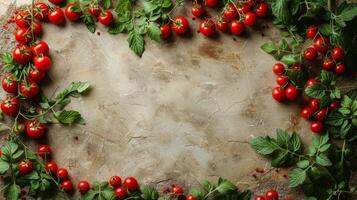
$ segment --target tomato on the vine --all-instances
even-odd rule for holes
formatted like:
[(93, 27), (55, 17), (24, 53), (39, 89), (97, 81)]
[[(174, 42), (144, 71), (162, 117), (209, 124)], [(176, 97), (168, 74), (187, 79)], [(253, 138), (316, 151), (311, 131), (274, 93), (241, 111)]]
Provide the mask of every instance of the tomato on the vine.
[(25, 11), (20, 11), (15, 17), (15, 22), (18, 27), (23, 28), (28, 28), (30, 25), (31, 20), (31, 16), (29, 12)]
[(64, 13), (61, 8), (57, 7), (55, 8), (50, 10), (48, 14), (48, 18), (51, 23), (57, 25), (63, 24), (65, 21), (65, 17)]
[(39, 83), (37, 82), (41, 82), (44, 79), (45, 75), (46, 75), (44, 71), (40, 71), (35, 68), (33, 68), (31, 67), (29, 71), (29, 73), (28, 78), (33, 81)]
[(114, 20), (112, 12), (108, 10), (104, 11), (102, 11), (98, 17), (98, 21), (103, 25), (108, 26), (112, 24)]
[(285, 95), (288, 100), (292, 101), (296, 100), (299, 94), (299, 91), (295, 86), (291, 85), (286, 88), (285, 89)]
[(32, 98), (36, 96), (39, 93), (40, 89), (37, 83), (33, 81), (28, 81), (30, 80), (21, 82), (20, 87), (20, 92), (24, 97), (28, 98)]
[(53, 4), (57, 5), (61, 5), (64, 1), (65, 0), (47, 0)]
[(323, 124), (322, 123), (318, 121), (313, 121), (315, 122), (312, 122), (310, 127), (311, 131), (318, 134), (322, 132), (324, 128)]
[(171, 28), (170, 26), (166, 24), (167, 25), (164, 25), (160, 26), (161, 35), (160, 33), (160, 35), (161, 39), (165, 39), (164, 40), (169, 38), (171, 35)]
[(247, 13), (251, 11), (249, 6), (247, 6), (249, 5), (245, 3), (243, 4), (239, 4), (237, 9), (238, 13), (243, 14)]
[(211, 37), (215, 35), (216, 31), (215, 24), (213, 20), (211, 19), (208, 19), (201, 21), (200, 26), (200, 32), (204, 35), (208, 37)]
[(47, 56), (35, 56), (33, 60), (34, 64), (37, 70), (38, 69), (40, 71), (48, 71), (51, 67), (52, 63), (51, 59)]
[(80, 181), (79, 183), (78, 181), (77, 187), (80, 193), (83, 194), (84, 194), (90, 190), (90, 185), (88, 181)]
[(276, 81), (278, 85), (282, 86), (286, 85), (289, 81), (289, 78), (286, 76), (281, 75), (277, 77)]
[(1, 109), (3, 113), (9, 116), (11, 116), (13, 117), (17, 115), (19, 111), (20, 107), (20, 101), (15, 97), (7, 96), (9, 97), (7, 97), (1, 101)]
[(139, 185), (137, 181), (134, 177), (128, 177), (124, 179), (124, 185), (128, 190), (132, 192), (137, 190), (139, 189)]
[(65, 180), (68, 179), (69, 175), (67, 169), (63, 168), (59, 168), (61, 169), (58, 169), (56, 174), (58, 178), (63, 179), (61, 180)]
[(65, 10), (65, 14), (67, 18), (71, 21), (75, 21), (79, 20), (82, 15), (82, 12), (79, 6), (79, 5), (73, 3), (70, 3), (66, 6)]
[(23, 28), (19, 28), (18, 30), (14, 32), (14, 36), (16, 41), (21, 44), (26, 44), (30, 42), (31, 40), (32, 42), (32, 35), (31, 31), (27, 30), (29, 29)]
[(238, 17), (238, 13), (236, 8), (235, 5), (230, 3), (231, 4), (226, 5), (223, 11), (224, 16), (229, 19), (234, 19)]
[(217, 6), (218, 4), (218, 0), (205, 0), (205, 5), (208, 7), (213, 8)]
[(50, 147), (47, 145), (40, 145), (37, 149), (37, 151), (38, 155), (44, 159), (46, 156), (47, 160), (51, 155), (52, 151)]
[(311, 101), (310, 99), (309, 106), (313, 111), (313, 112), (317, 111), (320, 107), (320, 100), (318, 99), (312, 99)]
[(37, 139), (42, 137), (44, 135), (46, 127), (38, 120), (34, 120), (26, 123), (26, 131), (28, 136), (33, 139)]
[(47, 4), (39, 2), (39, 3), (34, 4), (34, 17), (38, 20), (42, 21), (48, 18), (47, 17), (50, 7)]
[(245, 17), (243, 21), (245, 25), (249, 26), (253, 26), (255, 24), (256, 20), (256, 15), (252, 12), (247, 12), (245, 15)]
[(311, 47), (310, 47), (304, 51), (304, 58), (308, 61), (313, 61), (317, 59), (318, 54), (315, 48)]
[(336, 100), (334, 100), (330, 103), (329, 107), (331, 111), (333, 111), (340, 107), (340, 102)]
[(322, 68), (325, 70), (330, 70), (334, 69), (335, 65), (335, 64), (332, 58), (331, 57), (327, 57), (323, 59), (322, 64)]
[(172, 24), (172, 28), (174, 31), (176, 33), (180, 35), (186, 34), (189, 30), (189, 25), (188, 21), (185, 17), (181, 16), (179, 16), (175, 18)]
[(120, 177), (118, 176), (113, 176), (111, 177), (110, 177), (109, 181), (108, 181), (110, 185), (114, 188), (120, 187), (122, 185), (122, 181)]
[(317, 27), (315, 25), (311, 25), (307, 28), (306, 33), (306, 37), (310, 39), (316, 38), (315, 37), (318, 31)]
[(279, 195), (277, 191), (273, 189), (271, 189), (267, 191), (266, 194), (266, 200), (277, 200), (279, 199)]
[(13, 51), (13, 57), (14, 61), (18, 63), (19, 64), (25, 64), (29, 62), (31, 60), (32, 56), (32, 51), (30, 47), (26, 45), (22, 45), (20, 44), (15, 47)]
[(339, 61), (343, 59), (345, 54), (344, 55), (344, 51), (343, 49), (339, 47), (335, 47), (332, 52), (332, 57), (335, 61)]
[(313, 110), (311, 108), (307, 107), (305, 108), (303, 108), (300, 113), (300, 115), (301, 117), (306, 119), (310, 119), (313, 114)]
[(228, 31), (229, 27), (229, 23), (227, 19), (225, 17), (221, 17), (219, 18), (218, 18), (216, 22), (216, 26), (220, 31), (224, 32)]
[(9, 73), (8, 73), (4, 74), (4, 75), (2, 79), (2, 86), (5, 92), (10, 93), (14, 94), (18, 92), (18, 81), (16, 81), (13, 75)]
[(184, 193), (182, 192), (184, 192), (182, 187), (178, 185), (173, 185), (172, 188), (172, 192), (177, 195), (180, 195)]
[(42, 56), (48, 56), (49, 54), (49, 47), (47, 43), (43, 41), (39, 41), (39, 42), (31, 47), (32, 50), (34, 55), (40, 56), (44, 55)]
[(318, 121), (319, 121), (323, 122), (326, 118), (328, 113), (328, 109), (327, 108), (323, 108), (319, 110), (315, 115), (315, 119)]
[(255, 197), (255, 200), (266, 200), (264, 196), (259, 195)]
[(45, 167), (46, 171), (51, 173), (52, 174), (56, 174), (58, 170), (58, 166), (57, 163), (53, 162), (48, 162)]
[(346, 70), (346, 68), (344, 64), (342, 63), (340, 63), (336, 65), (335, 69), (335, 73), (338, 74), (343, 74)]
[(232, 20), (230, 23), (230, 30), (232, 34), (233, 32), (233, 34), (238, 36), (242, 34), (244, 32), (245, 28), (244, 24), (238, 20)]
[(198, 199), (194, 196), (190, 194), (186, 196), (186, 200), (196, 200)]
[(273, 68), (273, 72), (277, 75), (281, 75), (284, 74), (285, 70), (284, 65), (281, 63), (278, 63), (274, 64)]
[(95, 2), (90, 2), (92, 3), (89, 3), (88, 7), (88, 11), (91, 15), (96, 16), (98, 16), (101, 12), (101, 10), (99, 4)]
[(19, 172), (22, 174), (27, 174), (33, 171), (33, 162), (30, 160), (21, 160), (18, 166)]
[(267, 16), (269, 11), (269, 7), (267, 3), (263, 2), (259, 3), (258, 7), (255, 11), (255, 14), (260, 17), (265, 17)]
[(314, 46), (315, 48), (318, 52), (323, 54), (323, 53), (327, 52), (327, 51), (329, 47), (329, 41), (328, 37), (319, 37), (315, 39)]
[(313, 78), (312, 78), (308, 80), (306, 84), (306, 87), (312, 86), (314, 84), (319, 82), (315, 79)]
[(41, 22), (37, 21), (33, 21), (32, 25), (31, 26), (32, 32), (36, 35), (41, 35), (42, 33), (42, 26)]
[(73, 189), (73, 185), (71, 180), (64, 180), (61, 185), (62, 189), (66, 192), (71, 192)]
[(119, 187), (115, 189), (115, 194), (118, 198), (119, 199), (124, 199), (127, 195), (127, 190), (126, 189), (122, 187)]
[(275, 87), (272, 91), (272, 96), (275, 100), (280, 102), (285, 100), (285, 93), (283, 89), (279, 86)]
[(202, 4), (198, 3), (194, 3), (192, 6), (191, 11), (192, 15), (196, 17), (201, 17), (203, 15), (204, 11)]

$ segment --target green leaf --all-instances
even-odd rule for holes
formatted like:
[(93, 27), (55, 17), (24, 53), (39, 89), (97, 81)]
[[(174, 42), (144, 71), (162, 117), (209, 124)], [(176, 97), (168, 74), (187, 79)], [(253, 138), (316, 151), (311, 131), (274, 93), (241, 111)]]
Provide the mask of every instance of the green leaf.
[(203, 199), (203, 195), (204, 196), (202, 192), (203, 191), (197, 190), (199, 189), (192, 188), (189, 193), (195, 197), (199, 200)]
[(251, 140), (250, 143), (257, 152), (258, 153), (264, 155), (268, 155), (272, 153), (278, 149), (280, 147), (269, 137), (264, 137), (260, 136)]
[(92, 16), (88, 14), (83, 14), (81, 17), (82, 20), (86, 26), (88, 30), (92, 33), (94, 33), (96, 30), (96, 26)]
[(291, 15), (289, 7), (289, 2), (291, 1), (281, 0), (277, 0), (272, 3), (272, 12), (275, 17), (284, 24), (288, 24), (292, 23), (292, 19), (293, 19)]
[[(332, 72), (327, 72), (329, 71), (322, 70), (320, 75), (319, 78), (320, 82), (324, 85), (328, 86), (331, 85), (335, 85), (336, 81), (336, 77), (335, 76)], [(313, 84), (316, 85), (318, 84)]]
[(64, 89), (56, 95), (55, 96), (53, 100), (54, 101), (61, 101), (66, 98), (64, 97), (71, 96), (75, 97), (78, 96), (80, 94), (82, 94), (89, 90), (90, 86), (91, 85), (87, 82), (72, 82), (68, 87)]
[(68, 125), (75, 123), (83, 122), (83, 118), (82, 118), (80, 113), (78, 111), (70, 110), (69, 111), (65, 110), (60, 110), (62, 111), (55, 112), (54, 115), (59, 122), (63, 124), (70, 124)]
[(161, 32), (161, 31), (158, 24), (152, 22), (148, 25), (147, 29), (147, 33), (149, 37), (153, 40), (157, 42), (160, 42), (161, 40), (161, 36), (160, 38)]
[(250, 190), (246, 190), (241, 193), (239, 195), (237, 199), (238, 200), (250, 200), (251, 198), (252, 193), (251, 192)]
[(325, 90), (324, 89), (321, 85), (317, 84), (313, 84), (313, 85), (306, 87), (305, 92), (309, 97), (314, 98), (320, 99), (324, 97), (326, 94)]
[(104, 8), (109, 9), (111, 6), (111, 0), (102, 0), (104, 7)]
[(277, 51), (276, 50), (276, 49), (273, 42), (271, 41), (269, 41), (267, 42), (262, 45), (261, 44), (261, 49), (266, 52), (266, 53), (271, 54)]
[(127, 30), (126, 29), (127, 22), (117, 21), (119, 22), (115, 22), (108, 30), (109, 33), (112, 34), (117, 34), (122, 33)]
[(342, 11), (340, 11), (340, 13), (335, 17), (342, 21), (346, 22), (351, 20), (357, 16), (357, 4), (355, 3), (349, 3), (351, 4), (347, 4), (347, 7), (346, 5)]
[(310, 163), (309, 160), (302, 160), (298, 162), (297, 165), (299, 168), (304, 169), (308, 167)]
[(271, 162), (271, 165), (274, 167), (280, 167), (282, 166), (289, 160), (290, 156), (288, 151), (281, 151), (276, 155), (274, 156)]
[(145, 42), (143, 36), (139, 33), (137, 29), (133, 29), (133, 30), (129, 32), (128, 39), (129, 47), (140, 57), (141, 57), (145, 49), (144, 46)]
[(141, 197), (145, 200), (156, 200), (159, 196), (159, 195), (156, 189), (152, 187), (143, 185), (140, 189), (142, 194), (141, 193)]
[(131, 0), (119, 0), (121, 1), (117, 1), (117, 5), (115, 9), (116, 12), (119, 18), (123, 16), (128, 15), (126, 14), (132, 11), (132, 4)]
[(11, 53), (6, 53), (8, 52), (2, 54), (2, 62), (5, 64), (12, 64), (13, 62), (13, 57)]
[(276, 131), (277, 135), (277, 143), (279, 146), (283, 146), (287, 147), (288, 146), (289, 138), (290, 140), (290, 135), (285, 131), (281, 129), (277, 129)]
[(207, 180), (203, 180), (201, 183), (202, 188), (207, 192), (211, 192), (213, 190), (214, 186), (212, 183)]
[(6, 187), (5, 192), (5, 196), (7, 200), (18, 200), (20, 196), (21, 190), (21, 189), (16, 183), (12, 183), (12, 184)]
[(289, 175), (289, 187), (295, 187), (302, 184), (305, 180), (306, 178), (306, 174), (305, 170), (303, 170), (299, 168), (296, 168), (290, 172)]
[(321, 34), (326, 35), (331, 35), (333, 31), (330, 24), (322, 24), (318, 26), (318, 29)]
[(316, 158), (317, 165), (318, 164), (322, 166), (331, 166), (332, 164), (330, 160), (325, 154), (320, 154), (322, 155), (318, 155)]
[(349, 108), (351, 107), (353, 103), (352, 99), (351, 99), (346, 95), (345, 95), (342, 100), (341, 105), (342, 107)]
[(293, 133), (289, 141), (289, 143), (291, 146), (293, 151), (296, 152), (300, 151), (302, 146), (299, 136), (295, 133)]
[(288, 65), (291, 65), (298, 62), (298, 60), (299, 56), (297, 55), (291, 54), (287, 54), (289, 55), (284, 55), (281, 59), (282, 62)]
[(10, 167), (8, 163), (2, 160), (0, 160), (0, 174), (2, 175), (6, 173), (9, 168)]
[(338, 111), (334, 111), (330, 113), (325, 121), (326, 124), (334, 126), (341, 126), (344, 120), (344, 116), (339, 112)]
[(237, 188), (234, 184), (227, 180), (223, 179), (221, 183), (217, 186), (216, 190), (220, 193), (222, 194), (226, 194), (230, 192), (232, 192), (236, 190), (237, 190)]

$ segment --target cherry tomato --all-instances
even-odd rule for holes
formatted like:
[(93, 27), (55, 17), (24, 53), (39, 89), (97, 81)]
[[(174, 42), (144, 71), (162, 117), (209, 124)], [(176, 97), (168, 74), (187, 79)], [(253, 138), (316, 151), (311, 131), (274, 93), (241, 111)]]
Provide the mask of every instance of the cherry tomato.
[(229, 19), (236, 19), (238, 17), (238, 13), (236, 8), (233, 4), (229, 4), (224, 8), (223, 12), (224, 16)]
[(332, 70), (335, 66), (335, 64), (332, 58), (331, 57), (327, 57), (323, 59), (322, 64), (322, 68), (325, 70)]
[(53, 10), (50, 10), (48, 14), (48, 18), (51, 23), (57, 25), (63, 24), (65, 21), (65, 17), (64, 13), (61, 8), (57, 7)]
[(51, 59), (47, 56), (35, 56), (33, 60), (34, 64), (37, 70), (38, 69), (40, 71), (48, 71), (51, 67), (52, 63)]
[(260, 196), (256, 196), (255, 199), (256, 200), (266, 200), (264, 196), (258, 195)]
[(233, 34), (238, 36), (242, 34), (244, 32), (245, 28), (244, 24), (241, 22), (237, 20), (232, 20), (230, 24), (230, 30)]
[(81, 12), (80, 6), (73, 3), (69, 3), (66, 7), (65, 10), (65, 14), (67, 18), (71, 21), (78, 21), (82, 15), (82, 10)]
[(38, 20), (43, 21), (47, 19), (47, 16), (50, 8), (47, 4), (43, 3), (39, 2), (41, 3), (38, 3), (34, 4), (34, 17)]
[(340, 106), (340, 102), (336, 100), (333, 100), (329, 106), (330, 110), (333, 111), (339, 108)]
[(41, 41), (31, 47), (32, 50), (34, 55), (40, 56), (44, 55), (42, 56), (48, 56), (49, 54), (49, 47), (47, 43), (43, 41)]
[(301, 63), (295, 63), (292, 65), (292, 69), (295, 71), (301, 71), (302, 66)]
[(318, 52), (323, 54), (323, 53), (327, 52), (327, 51), (329, 47), (329, 41), (328, 37), (319, 37), (315, 39), (314, 46), (315, 48)]
[(91, 2), (88, 6), (88, 11), (91, 15), (96, 16), (98, 16), (101, 12), (101, 10), (99, 4), (95, 2)]
[(6, 75), (5, 73), (2, 79), (2, 86), (5, 92), (6, 91), (7, 93), (11, 93), (13, 94), (17, 93), (18, 89), (18, 82), (17, 82), (12, 74), (7, 73)]
[(98, 17), (99, 22), (104, 25), (107, 26), (111, 25), (112, 24), (114, 20), (112, 12), (108, 10), (102, 12), (101, 13)]
[(273, 72), (277, 75), (283, 75), (285, 71), (284, 66), (282, 63), (277, 63), (275, 64), (274, 64), (273, 68)]
[(216, 26), (220, 31), (224, 32), (228, 31), (229, 27), (229, 23), (227, 19), (223, 17), (219, 17), (221, 18), (218, 18), (216, 22)]
[(316, 49), (312, 47), (310, 47), (304, 51), (304, 58), (308, 61), (312, 61), (316, 60), (318, 55)]
[(108, 181), (110, 185), (114, 188), (116, 188), (122, 186), (122, 181), (120, 177), (118, 176), (113, 176), (111, 177), (110, 177), (109, 181)]
[(245, 14), (251, 11), (249, 6), (247, 5), (249, 4), (244, 3), (246, 4), (239, 4), (238, 6), (238, 10), (237, 8), (238, 13), (243, 14)]
[(183, 188), (177, 185), (173, 185), (172, 188), (172, 192), (177, 195), (179, 195), (183, 194)]
[(272, 97), (277, 101), (281, 102), (281, 101), (285, 100), (285, 93), (283, 89), (279, 86), (275, 87), (272, 91)]
[(21, 44), (26, 44), (30, 42), (31, 40), (32, 42), (32, 35), (31, 31), (27, 30), (29, 29), (23, 28), (19, 28), (18, 30), (14, 32), (14, 36), (16, 41)]
[(314, 84), (319, 82), (315, 79), (313, 78), (312, 78), (308, 80), (306, 84), (306, 87), (312, 86)]
[(88, 181), (80, 181), (79, 183), (78, 181), (77, 187), (80, 193), (83, 194), (84, 194), (90, 190), (90, 185)]
[(33, 171), (33, 164), (31, 160), (21, 160), (18, 166), (18, 168), (21, 174), (27, 174)]
[(315, 115), (315, 119), (318, 121), (322, 122), (326, 119), (328, 112), (327, 108), (323, 108), (319, 110)]
[(299, 91), (295, 86), (291, 85), (289, 86), (285, 89), (285, 95), (288, 100), (292, 101), (296, 100), (299, 94)]
[(311, 25), (307, 28), (306, 33), (306, 37), (310, 39), (316, 38), (315, 37), (318, 31), (317, 27), (315, 25)]
[(180, 35), (186, 34), (187, 33), (189, 29), (189, 25), (188, 21), (185, 17), (181, 16), (177, 16), (179, 17), (176, 17), (172, 24), (172, 28), (174, 31), (176, 33)]
[(43, 158), (43, 159), (48, 158), (50, 157), (52, 152), (51, 148), (47, 145), (41, 145), (37, 148), (37, 152), (39, 156)]
[(313, 114), (313, 110), (311, 108), (307, 107), (305, 108), (303, 108), (300, 113), (300, 115), (301, 117), (306, 119), (310, 119)]
[(318, 121), (314, 121), (313, 123), (312, 121), (310, 128), (312, 132), (319, 134), (323, 131), (324, 127), (322, 123)]
[(202, 4), (198, 3), (194, 3), (192, 6), (191, 11), (192, 15), (196, 17), (201, 17), (203, 15), (204, 11)]
[(205, 0), (205, 4), (207, 7), (214, 8), (218, 5), (218, 0)]
[(42, 26), (41, 22), (37, 21), (34, 21), (32, 24), (31, 28), (34, 34), (37, 35), (41, 35), (42, 33)]
[(58, 169), (57, 174), (56, 172), (57, 177), (63, 180), (65, 180), (69, 178), (69, 175), (67, 169), (63, 168), (59, 168), (61, 169)]
[(46, 171), (52, 174), (56, 174), (58, 170), (58, 166), (57, 163), (53, 162), (48, 162), (45, 167)]
[(135, 190), (139, 189), (139, 185), (137, 181), (134, 177), (128, 177), (124, 179), (124, 185), (128, 190), (132, 192), (133, 191), (137, 191)]
[(37, 139), (42, 137), (44, 135), (45, 131), (45, 126), (38, 120), (34, 120), (27, 123), (26, 124), (26, 131), (28, 136), (33, 139)]
[(200, 32), (204, 35), (208, 37), (211, 37), (215, 35), (216, 31), (215, 24), (213, 20), (212, 19), (209, 19), (201, 21), (200, 26)]
[(162, 25), (164, 26), (160, 26), (160, 28), (161, 32), (160, 37), (165, 40), (166, 39), (168, 39), (171, 35), (171, 27), (168, 25)]
[(61, 185), (62, 189), (66, 192), (71, 192), (73, 189), (73, 185), (71, 180), (64, 180)]
[(39, 93), (40, 89), (37, 83), (32, 81), (23, 81), (20, 85), (20, 92), (24, 97), (28, 98), (32, 98), (34, 97)]
[(56, 5), (60, 5), (65, 1), (63, 0), (49, 0), (50, 3), (51, 1), (51, 3)]
[(313, 111), (313, 112), (317, 111), (320, 107), (319, 103), (320, 105), (320, 100), (318, 99), (312, 99), (311, 101), (310, 99), (309, 106)]
[(267, 191), (266, 194), (266, 200), (278, 200), (279, 196), (278, 192), (276, 190), (272, 189), (271, 189)]
[(246, 3), (250, 8), (251, 8), (255, 7), (257, 0), (247, 0)]
[(44, 71), (40, 71), (35, 68), (30, 68), (28, 78), (33, 81), (37, 83), (42, 81), (44, 79), (45, 75), (46, 75)]
[(332, 58), (336, 61), (339, 61), (343, 59), (345, 54), (344, 55), (344, 51), (343, 49), (339, 47), (335, 47), (333, 50), (332, 54)]
[(115, 194), (119, 199), (124, 199), (127, 195), (127, 190), (126, 189), (122, 187), (118, 187), (117, 189), (116, 187)]
[(1, 105), (1, 109), (3, 113), (9, 116), (11, 116), (13, 117), (17, 115), (19, 111), (20, 107), (20, 101), (15, 97), (11, 97), (9, 96), (2, 100)]
[(247, 12), (245, 15), (245, 17), (243, 21), (245, 25), (249, 26), (253, 26), (255, 24), (256, 20), (256, 15), (252, 12)]
[(31, 60), (32, 56), (32, 51), (30, 47), (26, 45), (18, 45), (13, 51), (13, 55), (14, 61), (18, 63), (19, 64), (25, 64), (29, 62)]
[(15, 21), (16, 25), (20, 28), (24, 28), (27, 29), (30, 25), (31, 20), (31, 16), (29, 12), (23, 11), (19, 12), (15, 17)]
[(198, 200), (196, 197), (190, 194), (186, 196), (186, 200)]
[(344, 64), (342, 63), (340, 63), (336, 65), (335, 69), (335, 73), (338, 74), (343, 74), (346, 70), (346, 68)]
[(278, 84), (278, 85), (282, 86), (286, 85), (289, 81), (288, 77), (281, 75), (277, 77), (276, 81)]
[(267, 3), (263, 2), (259, 3), (258, 7), (255, 11), (255, 14), (260, 17), (265, 17), (267, 16), (269, 11), (269, 7)]

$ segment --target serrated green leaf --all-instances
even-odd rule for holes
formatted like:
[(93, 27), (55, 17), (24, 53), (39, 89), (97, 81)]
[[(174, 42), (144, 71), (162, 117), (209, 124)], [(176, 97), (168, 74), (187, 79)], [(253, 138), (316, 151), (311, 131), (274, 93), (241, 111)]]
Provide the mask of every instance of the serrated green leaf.
[(141, 197), (145, 200), (156, 200), (159, 196), (159, 195), (156, 189), (152, 187), (144, 185), (140, 188), (142, 195), (141, 193)]
[(147, 33), (150, 38), (155, 41), (160, 42), (161, 40), (161, 36), (160, 38), (161, 32), (161, 31), (158, 24), (151, 22), (147, 28)]
[(271, 54), (277, 51), (276, 50), (274, 43), (271, 41), (269, 41), (267, 42), (262, 45), (261, 44), (261, 49), (266, 52), (266, 53)]
[(298, 61), (299, 56), (297, 55), (291, 54), (287, 54), (289, 55), (284, 55), (281, 59), (282, 62), (288, 65), (291, 65), (298, 62), (299, 60)]
[(143, 36), (139, 33), (137, 29), (133, 29), (130, 33), (129, 31), (128, 39), (129, 47), (140, 57), (141, 57), (145, 49), (144, 44), (145, 46), (145, 42)]
[(317, 156), (316, 159), (317, 164), (321, 165), (322, 166), (331, 166), (332, 164), (329, 158), (324, 154), (321, 154)]
[(8, 163), (2, 160), (0, 160), (0, 174), (2, 175), (6, 173), (10, 166)]
[(298, 168), (296, 168), (290, 172), (289, 175), (289, 187), (295, 187), (302, 184), (302, 182), (303, 184), (306, 178), (306, 174), (305, 170)]
[(310, 163), (309, 160), (302, 160), (298, 162), (297, 165), (299, 168), (304, 169), (308, 167)]
[(82, 118), (80, 113), (78, 111), (70, 110), (69, 111), (65, 110), (60, 110), (62, 111), (55, 112), (54, 116), (55, 116), (58, 121), (63, 124), (68, 124), (70, 125), (76, 123), (83, 122), (83, 118)]
[(279, 147), (271, 138), (267, 136), (268, 137), (263, 137), (259, 136), (251, 140), (250, 143), (257, 152), (258, 153), (264, 155), (268, 155), (272, 153), (278, 149)]
[(224, 179), (217, 187), (216, 189), (219, 193), (224, 194), (228, 194), (226, 193), (232, 192), (236, 190), (237, 190), (237, 188), (234, 184), (229, 181)]
[(20, 196), (21, 190), (21, 189), (16, 183), (12, 183), (12, 184), (7, 187), (6, 186), (5, 192), (5, 196), (7, 200), (18, 200)]

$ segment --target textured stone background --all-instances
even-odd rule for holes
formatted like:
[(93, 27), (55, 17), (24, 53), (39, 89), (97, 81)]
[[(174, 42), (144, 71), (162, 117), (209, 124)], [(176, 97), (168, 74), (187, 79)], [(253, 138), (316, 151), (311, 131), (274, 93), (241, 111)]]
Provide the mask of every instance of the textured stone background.
[[(275, 135), (275, 127), (298, 132), (305, 142), (309, 141), (311, 134), (308, 128), (308, 123), (298, 116), (299, 105), (276, 103), (271, 97), (271, 90), (275, 84), (275, 76), (271, 71), (274, 59), (260, 50), (260, 44), (269, 39), (279, 38), (279, 31), (271, 27), (270, 22), (259, 20), (257, 26), (249, 30), (246, 37), (237, 38), (221, 33), (218, 39), (207, 39), (194, 32), (199, 22), (190, 20), (193, 33), (191, 38), (174, 38), (174, 42), (158, 44), (147, 40), (146, 51), (141, 59), (129, 50), (125, 35), (110, 36), (101, 25), (98, 29), (99, 34), (90, 34), (83, 24), (79, 24), (67, 22), (64, 28), (49, 24), (44, 27), (44, 39), (50, 46), (54, 65), (49, 73), (50, 83), (43, 87), (46, 93), (50, 96), (56, 89), (65, 87), (72, 81), (89, 81), (94, 87), (88, 96), (73, 100), (71, 107), (80, 111), (88, 124), (84, 126), (65, 127), (54, 124), (47, 133), (48, 141), (55, 153), (55, 160), (62, 166), (69, 168), (73, 180), (86, 179), (92, 181), (99, 179), (106, 179), (112, 175), (117, 174), (124, 177), (129, 175), (136, 176), (144, 182), (165, 184), (178, 183), (187, 186), (196, 185), (199, 180), (208, 178), (214, 180), (220, 176), (233, 180), (239, 187), (255, 189), (261, 191), (271, 187), (277, 187), (286, 194), (294, 194), (286, 186), (286, 170), (272, 170), (269, 165), (269, 161), (257, 155), (247, 142), (250, 138), (261, 135)], [(15, 43), (8, 39), (12, 37), (12, 26), (8, 31), (0, 30), (0, 52), (9, 51)], [(1, 25), (5, 23), (14, 10), (11, 0), (0, 1)], [(191, 16), (188, 8), (177, 10), (187, 16)], [(30, 1), (17, 1), (17, 7)], [(255, 172), (256, 168), (265, 169), (264, 173)], [(293, 195), (297, 199), (303, 198)]]

